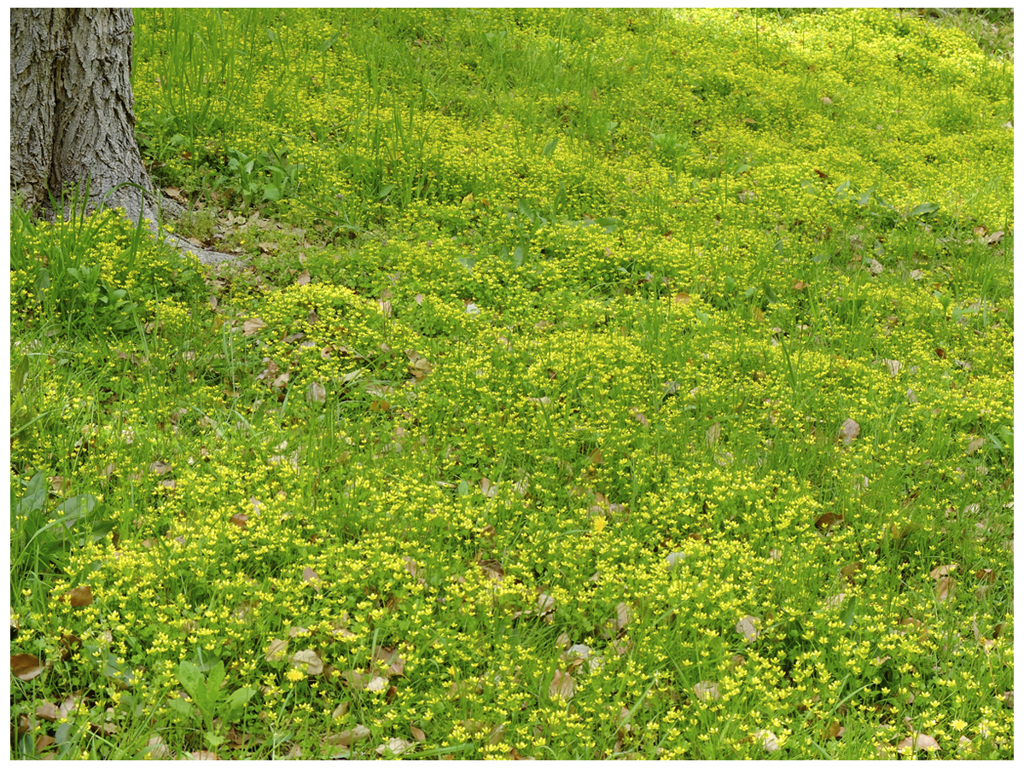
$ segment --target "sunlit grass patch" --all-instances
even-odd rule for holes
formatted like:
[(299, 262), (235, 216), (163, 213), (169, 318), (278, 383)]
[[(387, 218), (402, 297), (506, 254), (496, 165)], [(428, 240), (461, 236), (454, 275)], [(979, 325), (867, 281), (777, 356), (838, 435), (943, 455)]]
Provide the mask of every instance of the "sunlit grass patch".
[(47, 226), (16, 217), (12, 231), (12, 721), (19, 757), (342, 757), (785, 759), (920, 756), (995, 758), (1013, 755), (1013, 62), (988, 55), (959, 30), (892, 10), (771, 11), (765, 10), (139, 10), (134, 75), (141, 147), (158, 181), (192, 203), (190, 235), (245, 259), (208, 273), (157, 247), (113, 214)]

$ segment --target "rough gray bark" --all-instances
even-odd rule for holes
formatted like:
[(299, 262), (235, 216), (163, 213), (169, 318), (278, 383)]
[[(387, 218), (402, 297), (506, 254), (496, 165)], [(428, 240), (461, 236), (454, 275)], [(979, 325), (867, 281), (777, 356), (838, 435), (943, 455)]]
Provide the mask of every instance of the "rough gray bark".
[(123, 207), (134, 221), (145, 206), (139, 189), (116, 186), (129, 181), (152, 193), (152, 185), (141, 158), (134, 133), (134, 101), (130, 82), (134, 18), (130, 9), (49, 9), (11, 9), (11, 194), (21, 193), (27, 206), (48, 212), (51, 195), (55, 200), (76, 195), (82, 200), (88, 184), (90, 201), (97, 202), (112, 190), (106, 204)]
[[(87, 188), (90, 209), (102, 200), (106, 205), (123, 208), (131, 220), (138, 222), (140, 214), (152, 222), (151, 229), (157, 234), (157, 195), (141, 158), (134, 131), (135, 121), (131, 76), (134, 17), (130, 9), (11, 8), (10, 15), (11, 29), (10, 117), (11, 131), (11, 197), (42, 216), (53, 217), (51, 201), (84, 200)], [(205, 264), (226, 260), (231, 256), (197, 248), (182, 239), (172, 235), (164, 239), (179, 248), (194, 252)], [(162, 212), (178, 216), (183, 209), (171, 200), (162, 200)], [(147, 194), (136, 187), (122, 186), (126, 181), (141, 187)]]

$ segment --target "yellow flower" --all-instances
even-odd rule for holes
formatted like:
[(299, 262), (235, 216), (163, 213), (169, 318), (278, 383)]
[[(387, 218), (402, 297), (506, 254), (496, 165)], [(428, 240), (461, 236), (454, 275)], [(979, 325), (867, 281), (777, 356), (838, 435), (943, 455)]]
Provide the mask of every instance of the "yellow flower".
[(599, 516), (594, 518), (593, 523), (593, 529), (595, 533), (600, 533), (604, 528), (606, 524), (606, 518), (603, 516)]
[(305, 678), (305, 674), (299, 670), (293, 668), (286, 673), (286, 677), (293, 682), (297, 682)]

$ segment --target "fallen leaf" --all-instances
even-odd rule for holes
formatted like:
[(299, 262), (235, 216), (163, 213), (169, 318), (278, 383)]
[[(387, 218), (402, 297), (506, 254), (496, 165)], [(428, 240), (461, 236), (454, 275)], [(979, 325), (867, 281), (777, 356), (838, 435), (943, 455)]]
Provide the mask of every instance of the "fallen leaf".
[(930, 573), (931, 578), (936, 579), (949, 575), (955, 572), (958, 567), (958, 563), (950, 563), (950, 564), (939, 566), (933, 569)]
[(977, 579), (990, 583), (994, 583), (996, 579), (996, 574), (994, 570), (986, 568), (978, 570), (975, 575)]
[(322, 383), (315, 381), (310, 383), (307, 389), (306, 399), (310, 402), (325, 403), (326, 399), (326, 390)]
[(309, 270), (306, 270), (300, 273), (296, 279), (296, 284), (300, 286), (309, 284), (311, 279), (310, 275)]
[(770, 753), (776, 751), (780, 748), (778, 742), (776, 735), (770, 731), (764, 730), (759, 730), (753, 734), (754, 738), (759, 740), (764, 750)]
[(736, 631), (742, 634), (747, 642), (753, 642), (759, 635), (758, 627), (760, 623), (760, 618), (748, 615), (739, 620), (735, 627)]
[(171, 471), (172, 467), (168, 463), (161, 461), (155, 461), (149, 467), (149, 471), (154, 474), (159, 475), (165, 474)]
[(392, 738), (388, 742), (377, 747), (376, 751), (379, 755), (383, 755), (389, 751), (394, 755), (399, 755), (408, 750), (413, 744), (402, 739), (396, 738)]
[(666, 563), (668, 568), (671, 569), (683, 560), (686, 556), (685, 552), (678, 551), (667, 554)]
[(710, 447), (716, 444), (720, 437), (722, 429), (720, 422), (716, 422), (706, 431), (706, 441)]
[(698, 699), (705, 702), (717, 700), (721, 697), (717, 684), (709, 681), (702, 681), (695, 685), (693, 689)]
[(840, 592), (827, 598), (825, 602), (825, 607), (829, 609), (835, 609), (840, 607), (845, 600), (846, 596), (845, 592)]
[(870, 272), (874, 277), (880, 274), (884, 271), (884, 266), (879, 262), (873, 258), (868, 261), (868, 268)]
[(423, 742), (427, 739), (424, 731), (414, 726), (410, 726), (410, 730), (413, 737), (416, 741)]
[(901, 364), (898, 360), (884, 359), (881, 362), (885, 365), (889, 372), (890, 376), (895, 377), (898, 375), (901, 368)]
[(325, 737), (324, 743), (334, 746), (350, 746), (356, 742), (364, 740), (372, 734), (369, 729), (362, 725), (358, 725), (353, 728), (345, 730), (337, 734)]
[(247, 337), (254, 335), (267, 325), (259, 318), (252, 318), (243, 322), (243, 335)]
[(161, 736), (157, 735), (152, 735), (147, 742), (147, 747), (145, 752), (145, 756), (155, 759), (168, 759), (172, 756), (169, 748), (165, 745)]
[(817, 529), (826, 531), (843, 523), (844, 519), (844, 515), (828, 512), (819, 516), (815, 522), (815, 526)]
[(247, 527), (248, 516), (243, 513), (237, 513), (230, 518), (230, 522), (235, 525), (243, 529)]
[(24, 681), (29, 681), (41, 674), (45, 667), (36, 656), (28, 654), (10, 655), (12, 672), (17, 679)]
[(57, 706), (51, 702), (45, 702), (36, 709), (35, 714), (39, 718), (48, 722), (54, 722), (59, 719), (61, 715)]
[(822, 734), (822, 739), (824, 740), (841, 739), (846, 729), (837, 721), (832, 721), (825, 729)]
[(616, 617), (613, 626), (616, 631), (621, 631), (630, 622), (630, 613), (628, 605), (624, 602), (620, 602), (616, 607)]
[(941, 602), (951, 598), (955, 593), (956, 583), (954, 577), (946, 576), (938, 580), (935, 587), (935, 593), (937, 600)]
[(269, 662), (276, 662), (285, 660), (287, 658), (288, 646), (288, 640), (272, 639), (264, 658)]
[(304, 582), (311, 582), (313, 587), (317, 592), (321, 592), (320, 580), (321, 582), (319, 575), (313, 570), (307, 566), (304, 568), (302, 577)]
[(80, 703), (84, 700), (84, 694), (80, 691), (65, 698), (59, 708), (59, 713), (61, 718), (67, 717), (71, 714), (78, 708)]
[(381, 692), (387, 688), (388, 682), (384, 677), (375, 676), (367, 684), (365, 688), (367, 691), (374, 692)]
[(984, 446), (985, 442), (985, 438), (977, 438), (970, 442), (967, 448), (967, 453), (972, 454), (978, 451)]
[(917, 734), (916, 739), (906, 738), (900, 741), (897, 745), (897, 749), (900, 750), (911, 748), (930, 751), (939, 749), (938, 743), (933, 737), (923, 734)]
[(559, 698), (567, 700), (573, 697), (575, 690), (575, 683), (572, 677), (568, 673), (561, 670), (556, 670), (551, 684), (549, 688), (549, 696), (552, 698)]
[(840, 433), (843, 443), (848, 445), (860, 435), (860, 425), (852, 419), (848, 419), (843, 422), (840, 431)]
[(500, 561), (493, 559), (481, 560), (479, 564), (485, 575), (489, 578), (495, 581), (501, 581), (504, 577), (504, 570)]
[(214, 752), (205, 750), (201, 750), (199, 751), (194, 751), (189, 753), (191, 759), (205, 761), (218, 761), (222, 759)]
[(306, 674), (312, 676), (320, 675), (323, 671), (323, 662), (314, 650), (303, 650), (295, 653), (291, 660), (292, 667), (304, 672)]
[(538, 596), (537, 607), (537, 611), (538, 615), (546, 615), (554, 612), (556, 604), (554, 598), (546, 594), (542, 594)]
[(89, 586), (83, 585), (70, 590), (68, 594), (70, 605), (73, 607), (85, 607), (91, 605), (93, 601), (93, 595)]

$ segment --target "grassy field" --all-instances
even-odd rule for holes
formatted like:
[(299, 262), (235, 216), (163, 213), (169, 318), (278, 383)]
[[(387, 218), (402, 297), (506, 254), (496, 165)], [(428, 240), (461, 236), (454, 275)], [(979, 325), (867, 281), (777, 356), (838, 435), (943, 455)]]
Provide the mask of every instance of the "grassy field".
[(1012, 16), (991, 29), (897, 10), (789, 11), (137, 10), (134, 79), (140, 145), (157, 183), (188, 209), (177, 232), (238, 259), (215, 270), (182, 258), (112, 212), (46, 225), (16, 214), (11, 227), (12, 754), (25, 758), (267, 757), (612, 758), (1011, 758), (1013, 754), (1013, 95)]

